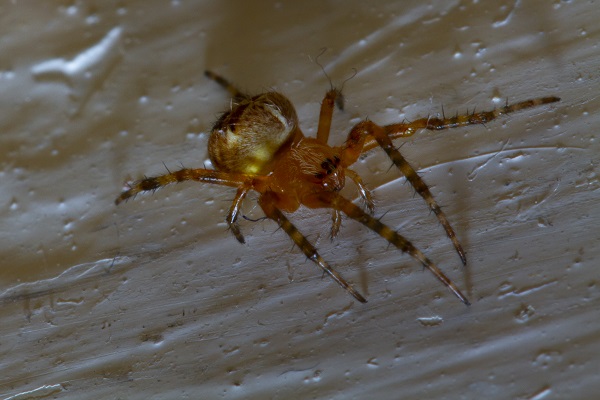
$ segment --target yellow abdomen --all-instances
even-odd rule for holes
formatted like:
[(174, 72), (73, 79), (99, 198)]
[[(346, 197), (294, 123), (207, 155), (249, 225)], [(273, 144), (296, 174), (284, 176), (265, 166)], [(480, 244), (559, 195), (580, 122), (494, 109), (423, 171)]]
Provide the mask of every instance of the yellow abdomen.
[(284, 96), (275, 92), (269, 92), (244, 100), (230, 111), (225, 113), (214, 125), (209, 141), (209, 156), (215, 168), (223, 171), (265, 175), (270, 172), (273, 159), (281, 146), (292, 140), (298, 128), (298, 120), (296, 112), (290, 101)]

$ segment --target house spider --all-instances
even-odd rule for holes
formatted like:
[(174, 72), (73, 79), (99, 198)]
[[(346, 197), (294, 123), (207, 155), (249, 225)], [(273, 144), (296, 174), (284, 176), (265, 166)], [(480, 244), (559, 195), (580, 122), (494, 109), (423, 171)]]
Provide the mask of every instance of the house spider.
[[(342, 109), (341, 91), (333, 87), (326, 93), (321, 105), (316, 138), (305, 137), (300, 129), (297, 114), (291, 102), (280, 93), (272, 91), (253, 96), (243, 93), (223, 78), (207, 70), (204, 74), (225, 88), (233, 98), (233, 106), (214, 123), (208, 145), (209, 156), (215, 169), (183, 169), (154, 177), (147, 177), (132, 184), (115, 200), (116, 205), (142, 192), (153, 191), (171, 183), (192, 180), (238, 188), (225, 220), (235, 237), (241, 244), (245, 241), (237, 223), (241, 205), (248, 192), (253, 190), (259, 193), (258, 202), (266, 217), (275, 221), (288, 235), (304, 254), (358, 301), (365, 303), (366, 299), (355, 289), (319, 255), (318, 251), (288, 219), (284, 213), (293, 213), (302, 205), (309, 208), (331, 208), (332, 221), (331, 236), (335, 236), (340, 228), (342, 214), (363, 224), (399, 249), (418, 261), (426, 268), (466, 305), (470, 304), (469, 300), (439, 268), (408, 240), (373, 216), (374, 204), (370, 192), (358, 174), (349, 168), (364, 153), (378, 146), (382, 148), (435, 214), (452, 242), (462, 262), (466, 265), (465, 253), (444, 213), (434, 199), (428, 187), (393, 144), (394, 139), (411, 136), (419, 129), (440, 130), (487, 123), (504, 114), (559, 101), (558, 97), (544, 97), (525, 101), (488, 111), (439, 118), (431, 117), (381, 126), (369, 120), (361, 121), (352, 128), (344, 144), (334, 147), (327, 145), (335, 103)], [(366, 206), (366, 211), (341, 195), (340, 190), (344, 187), (346, 176), (353, 182)]]

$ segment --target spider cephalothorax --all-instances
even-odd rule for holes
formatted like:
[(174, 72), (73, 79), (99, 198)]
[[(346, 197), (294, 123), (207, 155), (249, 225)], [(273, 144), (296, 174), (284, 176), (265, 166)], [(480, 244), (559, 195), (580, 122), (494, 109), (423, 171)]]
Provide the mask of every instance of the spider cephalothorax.
[[(260, 194), (258, 202), (266, 216), (278, 223), (305, 255), (359, 301), (366, 302), (365, 298), (343, 279), (319, 254), (316, 249), (282, 212), (293, 213), (302, 205), (306, 207), (331, 209), (332, 217), (331, 235), (335, 236), (340, 227), (342, 214), (363, 224), (426, 267), (464, 303), (470, 304), (467, 298), (441, 270), (408, 240), (373, 216), (374, 207), (371, 195), (358, 174), (349, 168), (361, 154), (378, 146), (382, 148), (436, 215), (452, 242), (463, 263), (467, 264), (465, 253), (444, 213), (435, 201), (427, 186), (392, 143), (394, 139), (410, 136), (420, 129), (439, 130), (486, 123), (501, 115), (540, 105), (559, 101), (558, 97), (546, 97), (524, 101), (493, 110), (451, 117), (417, 119), (416, 121), (380, 126), (369, 120), (362, 121), (353, 127), (343, 145), (335, 147), (327, 145), (334, 105), (341, 107), (341, 92), (331, 87), (322, 102), (316, 138), (306, 138), (300, 130), (297, 114), (291, 102), (279, 92), (268, 92), (252, 97), (241, 92), (220, 76), (207, 71), (206, 75), (220, 84), (232, 95), (234, 102), (230, 110), (222, 115), (214, 125), (208, 144), (209, 156), (215, 169), (185, 169), (136, 181), (115, 200), (117, 204), (143, 191), (151, 191), (171, 183), (192, 180), (238, 188), (237, 192), (226, 218), (230, 228), (237, 240), (243, 243), (244, 239), (237, 222), (241, 205), (248, 192), (254, 190)], [(356, 186), (366, 206), (366, 211), (338, 193), (344, 186), (346, 177), (350, 178)]]

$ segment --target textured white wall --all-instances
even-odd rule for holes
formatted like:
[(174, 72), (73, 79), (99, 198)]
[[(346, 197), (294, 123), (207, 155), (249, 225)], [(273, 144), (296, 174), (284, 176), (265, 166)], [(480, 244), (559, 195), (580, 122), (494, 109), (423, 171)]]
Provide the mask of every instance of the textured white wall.
[[(357, 1), (281, 2), (131, 1), (118, 2), (2, 3), (0, 11), (0, 398), (109, 398), (350, 398), (504, 399), (589, 398), (600, 389), (596, 376), (600, 368), (598, 267), (600, 230), (598, 160), (600, 11), (594, 2), (541, 1), (460, 2), (450, 1), (361, 2)], [(230, 104), (226, 94), (201, 74), (206, 67), (217, 71), (252, 93), (272, 87), (285, 93), (297, 106), (305, 134), (315, 133), (319, 103), (329, 83), (313, 59), (324, 46), (329, 49), (320, 59), (335, 84), (358, 72), (345, 84), (346, 110), (335, 115), (332, 141), (340, 143), (352, 125), (365, 116), (383, 124), (433, 113), (489, 109), (505, 101), (558, 94), (561, 103), (515, 114), (485, 126), (440, 133), (422, 133), (404, 143), (402, 152), (419, 170), (448, 215), (468, 253), (469, 265), (465, 271), (439, 224), (379, 150), (373, 151), (356, 168), (376, 194), (377, 215), (411, 239), (468, 293), (473, 303), (468, 309), (416, 263), (352, 221), (345, 221), (338, 239), (329, 241), (326, 213), (303, 210), (291, 217), (341, 273), (369, 296), (369, 304), (359, 304), (317, 270), (270, 221), (241, 222), (249, 243), (243, 247), (229, 235), (223, 220), (234, 193), (229, 188), (182, 184), (116, 207), (113, 203), (125, 180), (179, 166), (198, 167), (207, 161), (206, 137), (216, 116)], [(253, 219), (261, 216), (250, 197), (243, 212)]]

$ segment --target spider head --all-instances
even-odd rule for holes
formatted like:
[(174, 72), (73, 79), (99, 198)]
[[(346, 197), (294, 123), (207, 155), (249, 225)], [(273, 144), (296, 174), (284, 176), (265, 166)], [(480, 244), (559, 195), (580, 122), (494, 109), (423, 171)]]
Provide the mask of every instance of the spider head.
[(318, 190), (334, 192), (338, 192), (344, 187), (345, 179), (345, 170), (341, 163), (341, 156), (335, 149), (323, 144), (312, 138), (304, 138), (299, 144), (291, 149), (291, 161), (297, 165), (295, 169), (301, 176), (301, 180), (316, 186)]
[(339, 192), (344, 186), (344, 182), (345, 178), (344, 169), (340, 167), (340, 157), (337, 155), (333, 155), (325, 158), (321, 163), (319, 171), (313, 174), (315, 179), (315, 182), (325, 190)]

